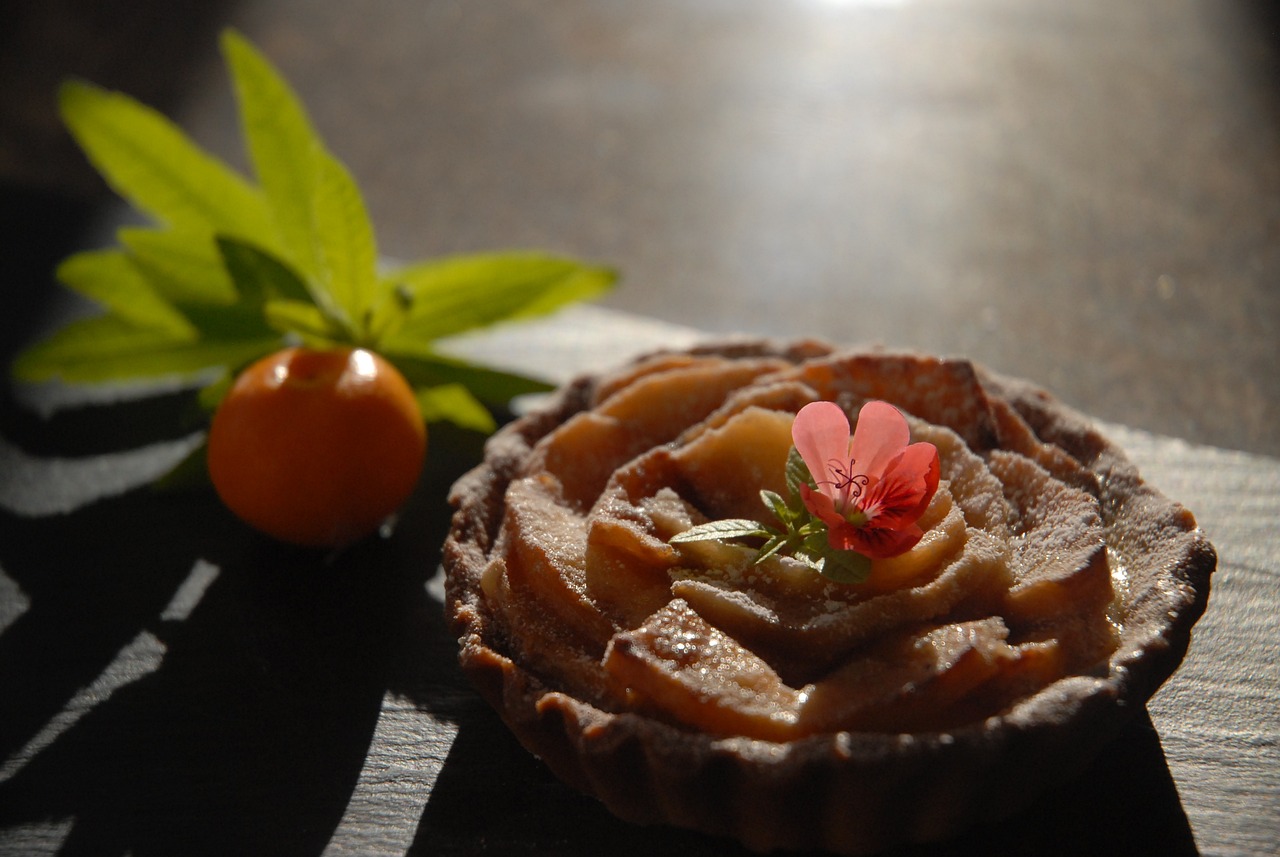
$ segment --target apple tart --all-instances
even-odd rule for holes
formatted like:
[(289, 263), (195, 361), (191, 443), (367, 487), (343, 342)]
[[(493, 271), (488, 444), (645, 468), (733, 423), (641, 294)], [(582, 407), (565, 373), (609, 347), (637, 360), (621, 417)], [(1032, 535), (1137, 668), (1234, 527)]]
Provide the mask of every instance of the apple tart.
[[(623, 820), (676, 825), (736, 838), (751, 849), (820, 848), (850, 855), (939, 838), (1017, 812), (1046, 787), (1074, 776), (1177, 667), (1206, 601), (1216, 555), (1188, 511), (1145, 484), (1131, 463), (1084, 418), (1039, 389), (961, 360), (883, 351), (846, 351), (818, 342), (735, 341), (645, 357), (611, 373), (581, 377), (489, 440), (484, 462), (453, 486), (453, 526), (445, 545), (446, 607), (466, 674), (524, 745), (566, 782), (595, 796)], [(760, 491), (784, 493), (796, 414), (812, 402), (832, 402), (852, 419), (870, 401), (888, 403), (904, 415), (912, 440), (936, 447), (936, 488), (919, 511), (917, 540), (896, 556), (873, 557), (860, 583), (832, 581), (799, 555), (762, 553), (750, 540), (680, 539), (708, 521), (768, 517)]]

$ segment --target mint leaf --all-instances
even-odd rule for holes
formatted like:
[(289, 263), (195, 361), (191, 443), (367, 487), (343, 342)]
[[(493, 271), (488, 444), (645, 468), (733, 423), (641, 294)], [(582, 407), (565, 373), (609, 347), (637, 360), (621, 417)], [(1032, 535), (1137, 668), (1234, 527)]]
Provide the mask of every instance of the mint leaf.
[(206, 230), (187, 231), (128, 228), (119, 230), (117, 237), (128, 250), (133, 261), (162, 296), (178, 306), (197, 304), (232, 304), (236, 298), (236, 292), (216, 245), (213, 233)]
[(122, 321), (141, 328), (150, 328), (166, 332), (176, 339), (194, 339), (195, 332), (188, 320), (158, 293), (126, 253), (118, 250), (78, 252), (64, 260), (57, 268), (57, 278), (74, 291), (108, 309)]
[(229, 274), (241, 301), (260, 309), (268, 300), (284, 300), (305, 301), (308, 296), (307, 288), (301, 278), (287, 265), (268, 253), (249, 243), (227, 236), (218, 235), (215, 240), (225, 271)]
[(746, 519), (723, 519), (697, 525), (668, 539), (671, 544), (711, 540), (726, 540), (749, 537), (768, 537), (773, 534), (758, 522)]
[(251, 161), (279, 232), (285, 257), (298, 266), (306, 277), (317, 278), (320, 270), (312, 205), (316, 184), (315, 153), (325, 149), (300, 101), (289, 85), (269, 61), (244, 37), (229, 29), (222, 34), (221, 47), (232, 76), (238, 103), (242, 129)]
[(504, 406), (517, 396), (552, 390), (551, 385), (534, 379), (468, 363), (439, 355), (420, 345), (419, 351), (411, 353), (384, 350), (380, 353), (394, 364), (414, 387), (427, 387), (451, 384), (461, 384), (480, 400), (495, 406)]
[(489, 434), (496, 429), (496, 422), (488, 410), (462, 384), (447, 384), (434, 387), (415, 389), (415, 396), (424, 418), (427, 422), (448, 421), (462, 427)]
[(336, 159), (324, 152), (316, 152), (317, 183), (312, 201), (316, 229), (322, 260), (319, 282), (312, 292), (317, 304), (335, 321), (348, 327), (357, 343), (373, 345), (367, 334), (372, 321), (371, 310), (380, 295), (376, 266), (377, 253), (373, 230), (359, 188), (345, 167)]
[(123, 94), (109, 92), (86, 83), (70, 82), (61, 87), (59, 103), (64, 121), (92, 163), (119, 194), (161, 222), (179, 228), (205, 227), (249, 236), (270, 231), (264, 199), (255, 188), (230, 169), (195, 146), (178, 127), (156, 111)]
[(843, 551), (829, 549), (821, 555), (818, 570), (825, 577), (841, 584), (855, 584), (864, 582), (869, 576), (871, 571), (871, 559), (855, 551)]
[(788, 538), (782, 535), (775, 535), (768, 540), (760, 549), (755, 560), (755, 564), (759, 565), (772, 556), (780, 551), (791, 543)]
[(239, 365), (278, 346), (278, 338), (223, 341), (209, 341), (176, 335), (172, 332), (152, 327), (141, 327), (115, 314), (72, 322), (21, 354), (12, 366), (15, 376), (24, 381), (41, 381), (56, 377), (71, 383), (89, 383), (136, 377), (190, 376), (213, 367)]
[(805, 485), (815, 487), (810, 471), (796, 447), (792, 446), (789, 450), (787, 461), (785, 467), (785, 478), (788, 490), (792, 496), (798, 498), (800, 494), (800, 486)]
[(407, 340), (432, 340), (501, 322), (536, 317), (576, 301), (596, 297), (612, 287), (617, 278), (614, 271), (544, 254), (515, 252), (446, 258), (414, 264), (386, 275), (385, 282), (401, 288), (410, 306), (398, 329), (390, 328), (382, 341), (389, 347)]
[(780, 522), (789, 527), (793, 524), (797, 516), (794, 510), (790, 507), (785, 499), (775, 492), (768, 490), (760, 490), (761, 500)]

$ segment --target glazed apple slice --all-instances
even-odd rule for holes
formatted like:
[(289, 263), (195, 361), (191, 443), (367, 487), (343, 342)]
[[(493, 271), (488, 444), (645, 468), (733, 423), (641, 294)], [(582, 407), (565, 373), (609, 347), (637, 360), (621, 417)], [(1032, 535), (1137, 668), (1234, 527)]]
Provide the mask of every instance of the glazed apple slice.
[(1032, 460), (1014, 453), (992, 452), (989, 465), (993, 473), (1008, 487), (1006, 493), (1015, 513), (1013, 528), (1017, 537), (1013, 554), (1014, 583), (1006, 598), (1004, 614), (1016, 622), (1033, 623), (1063, 614), (1099, 613), (1113, 594), (1100, 508), (1096, 497), (1057, 480)]
[(917, 732), (943, 729), (997, 712), (1029, 681), (1047, 683), (1060, 674), (1061, 662), (1054, 642), (1009, 645), (1007, 628), (997, 616), (894, 635), (882, 641), (807, 690), (796, 728), (806, 733), (843, 729), (889, 732)]
[(586, 529), (584, 519), (564, 504), (554, 479), (547, 475), (513, 480), (506, 493), (507, 514), (504, 521), (505, 575), (513, 595), (539, 604), (548, 615), (555, 616), (564, 627), (573, 631), (587, 647), (599, 652), (616, 628), (591, 601), (586, 592)]
[(562, 482), (564, 498), (582, 512), (591, 506), (606, 486), (612, 473), (636, 455), (673, 439), (716, 409), (733, 389), (749, 384), (753, 378), (786, 365), (775, 360), (731, 361), (710, 358), (699, 360), (685, 360), (642, 374), (606, 397), (595, 409), (575, 415), (536, 444), (524, 473), (548, 472)]
[(684, 601), (675, 598), (637, 629), (614, 636), (602, 660), (611, 688), (630, 705), (712, 734), (735, 735), (772, 740), (785, 740), (794, 735), (801, 694), (784, 684), (763, 660), (697, 615)]
[(736, 518), (760, 520), (768, 513), (760, 498), (760, 490), (765, 489), (784, 496), (787, 491), (785, 468), (792, 443), (791, 432), (794, 414), (751, 406), (732, 416), (721, 426), (703, 432), (687, 445), (677, 450), (672, 456), (694, 496), (693, 501), (711, 519)]
[(941, 571), (926, 583), (854, 600), (829, 588), (827, 599), (799, 599), (768, 597), (758, 590), (741, 590), (731, 581), (708, 578), (675, 580), (671, 589), (709, 622), (758, 651), (793, 683), (805, 682), (825, 672), (849, 652), (875, 638), (901, 628), (929, 622), (967, 605), (980, 616), (998, 602), (1010, 583), (1007, 547), (980, 530), (968, 529), (963, 550), (946, 562)]

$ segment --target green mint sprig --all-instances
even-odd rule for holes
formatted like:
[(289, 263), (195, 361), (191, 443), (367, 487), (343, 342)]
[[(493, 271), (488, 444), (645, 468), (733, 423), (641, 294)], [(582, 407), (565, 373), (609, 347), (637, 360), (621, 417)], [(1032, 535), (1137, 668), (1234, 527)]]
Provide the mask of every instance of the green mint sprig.
[(76, 253), (56, 270), (61, 283), (105, 309), (100, 315), (72, 322), (19, 355), (12, 368), (17, 380), (36, 382), (56, 378), (72, 384), (166, 377), (215, 378), (201, 390), (201, 402), (212, 410), (241, 367), (288, 344), (351, 345), (375, 349), (400, 369), (413, 386), (424, 418), (490, 432), (496, 425), (491, 411), (517, 395), (549, 389), (542, 382), (449, 357), (434, 348), (435, 340), (494, 324), (537, 316), (605, 292), (617, 279), (613, 270), (537, 252), (499, 252), (419, 262), (381, 272), (374, 231), (355, 179), (323, 143), (285, 79), (244, 37), (228, 30), (220, 44), (233, 81), (245, 143), (256, 182), (246, 178), (200, 148), (166, 117), (129, 97), (81, 82), (67, 82), (60, 91), (60, 113), (75, 139), (112, 188), (152, 221), (150, 226), (121, 228), (115, 248)]
[(748, 519), (721, 519), (697, 525), (668, 539), (673, 544), (712, 540), (726, 542), (747, 540), (756, 551), (755, 565), (776, 554), (791, 555), (805, 563), (828, 579), (844, 584), (863, 583), (871, 573), (871, 559), (857, 551), (836, 549), (829, 543), (827, 525), (809, 513), (803, 502), (800, 490), (802, 483), (817, 488), (812, 475), (794, 445), (789, 451), (785, 472), (788, 495), (785, 499), (776, 492), (765, 489), (760, 491), (762, 502), (781, 526), (777, 527)]

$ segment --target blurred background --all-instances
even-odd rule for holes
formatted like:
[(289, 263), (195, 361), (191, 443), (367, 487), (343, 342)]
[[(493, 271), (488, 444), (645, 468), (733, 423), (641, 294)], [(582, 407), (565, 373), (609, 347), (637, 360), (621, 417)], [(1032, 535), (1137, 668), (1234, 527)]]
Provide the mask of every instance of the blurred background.
[(231, 89), (215, 43), (221, 27), (238, 27), (274, 61), (299, 92), (318, 128), (363, 186), (384, 255), (405, 259), (513, 247), (540, 248), (615, 265), (624, 278), (605, 306), (712, 331), (873, 343), (970, 356), (998, 370), (1032, 379), (1098, 418), (1217, 446), (1280, 456), (1280, 11), (1268, 0), (770, 0), (513, 0), (483, 4), (436, 0), (133, 0), (128, 4), (71, 0), (16, 0), (0, 9), (0, 226), (5, 308), (0, 325), (5, 357), (55, 319), (61, 307), (50, 269), (69, 250), (105, 240), (124, 214), (60, 128), (55, 87), (70, 74), (128, 92), (173, 116), (202, 146), (243, 167)]

